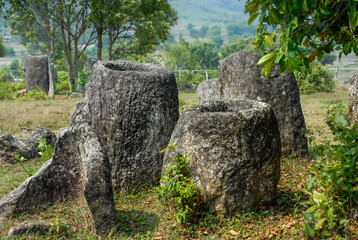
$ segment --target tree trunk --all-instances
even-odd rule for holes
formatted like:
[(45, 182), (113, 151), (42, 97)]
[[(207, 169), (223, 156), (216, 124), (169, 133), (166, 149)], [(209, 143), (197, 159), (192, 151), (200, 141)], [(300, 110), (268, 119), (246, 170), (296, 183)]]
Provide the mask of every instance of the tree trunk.
[(112, 41), (110, 41), (108, 47), (108, 60), (112, 60), (112, 48), (113, 44)]
[(103, 28), (102, 26), (98, 26), (96, 27), (97, 33), (97, 59), (98, 61), (102, 60), (102, 44), (103, 46), (102, 40), (103, 32)]
[(53, 74), (52, 69), (51, 51), (51, 48), (48, 48), (47, 52), (48, 60), (48, 68), (49, 84), (49, 89), (48, 96), (52, 98), (53, 100), (55, 97), (55, 90)]

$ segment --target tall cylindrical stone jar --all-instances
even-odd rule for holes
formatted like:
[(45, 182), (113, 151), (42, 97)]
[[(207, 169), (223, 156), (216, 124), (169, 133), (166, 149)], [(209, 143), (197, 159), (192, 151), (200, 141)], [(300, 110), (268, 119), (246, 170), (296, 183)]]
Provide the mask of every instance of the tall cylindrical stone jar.
[(111, 171), (113, 187), (117, 190), (123, 190), (128, 187), (141, 187), (146, 184), (157, 184), (160, 180), (163, 156), (160, 151), (166, 147), (179, 116), (178, 103), (178, 92), (175, 77), (172, 71), (166, 68), (149, 64), (142, 64), (123, 61), (100, 61), (93, 66), (90, 82), (87, 87), (86, 98), (88, 105), (88, 121), (96, 130), (107, 152), (112, 170)]

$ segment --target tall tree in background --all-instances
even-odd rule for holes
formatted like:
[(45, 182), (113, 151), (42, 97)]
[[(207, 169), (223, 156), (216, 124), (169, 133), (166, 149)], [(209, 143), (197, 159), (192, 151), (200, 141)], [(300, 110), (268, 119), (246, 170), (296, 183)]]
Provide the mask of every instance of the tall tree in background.
[(52, 21), (51, 12), (54, 2), (41, 0), (31, 1), (18, 1), (10, 0), (8, 1), (2, 1), (2, 5), (4, 8), (4, 17), (9, 22), (14, 34), (18, 34), (24, 36), (28, 41), (36, 44), (40, 48), (41, 52), (47, 54), (48, 60), (49, 86), (49, 90), (48, 95), (54, 99), (55, 91), (54, 82), (52, 74), (53, 53), (55, 41), (55, 33), (56, 31), (54, 22)]
[[(309, 63), (313, 61), (316, 57), (320, 58), (325, 53), (329, 53), (335, 50), (340, 51), (340, 57), (343, 52), (346, 55), (353, 51), (358, 56), (358, 21), (357, 0), (342, 0), (338, 1), (326, 0), (246, 0), (246, 12), (250, 14), (249, 25), (259, 16), (259, 25), (257, 29), (257, 37), (254, 43), (261, 53), (262, 57), (258, 64), (264, 66), (262, 70), (262, 74), (268, 77), (272, 68), (275, 64), (279, 64), (281, 72), (287, 70), (292, 73), (295, 70), (300, 70), (301, 66), (309, 67)], [(300, 50), (299, 46), (310, 47), (315, 50), (311, 53)], [(278, 36), (280, 45), (275, 47), (276, 36)]]
[(218, 52), (215, 48), (215, 43), (210, 41), (206, 42), (195, 42), (189, 46), (189, 50), (193, 59), (198, 63), (202, 70), (211, 69), (217, 69), (219, 64), (219, 57)]
[(1, 37), (0, 39), (0, 57), (4, 57), (5, 55), (5, 47), (3, 43), (3, 39)]
[(100, 1), (90, 0), (91, 13), (90, 20), (95, 26), (97, 33), (97, 58), (102, 59), (102, 36), (107, 35), (109, 39), (108, 50), (108, 56), (111, 61), (113, 54), (115, 44), (116, 46), (115, 53), (120, 55), (137, 54), (144, 54), (154, 49), (156, 45), (167, 40), (170, 28), (176, 23), (177, 17), (176, 12), (172, 9), (167, 0), (162, 0), (158, 1), (154, 0), (108, 0)]
[[(11, 26), (14, 33), (22, 36), (31, 43), (36, 43), (40, 48), (42, 52), (47, 54), (49, 62), (49, 68), (50, 86), (49, 95), (54, 97), (54, 87), (51, 68), (52, 68), (51, 62), (55, 62), (53, 58), (54, 47), (56, 43), (61, 45), (64, 50), (69, 73), (71, 89), (75, 89), (75, 78), (78, 77), (78, 60), (88, 45), (94, 43), (94, 31), (89, 28), (88, 15), (89, 13), (87, 1), (79, 1), (73, 0), (69, 1), (59, 0), (52, 0), (48, 1), (42, 0), (10, 0), (1, 2), (5, 12), (4, 16)], [(89, 36), (85, 36), (88, 29), (89, 31)]]

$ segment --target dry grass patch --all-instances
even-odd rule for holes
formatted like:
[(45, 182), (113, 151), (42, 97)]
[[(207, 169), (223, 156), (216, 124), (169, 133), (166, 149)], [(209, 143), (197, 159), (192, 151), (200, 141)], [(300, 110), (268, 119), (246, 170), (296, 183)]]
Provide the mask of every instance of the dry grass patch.
[(57, 134), (60, 128), (69, 126), (70, 117), (73, 111), (75, 103), (82, 100), (80, 99), (68, 99), (64, 100), (56, 100), (34, 101), (23, 101), (13, 100), (15, 101), (8, 100), (0, 101), (0, 134), (7, 132), (18, 138), (26, 138), (28, 133), (25, 129), (29, 128), (35, 130), (38, 126), (49, 128)]

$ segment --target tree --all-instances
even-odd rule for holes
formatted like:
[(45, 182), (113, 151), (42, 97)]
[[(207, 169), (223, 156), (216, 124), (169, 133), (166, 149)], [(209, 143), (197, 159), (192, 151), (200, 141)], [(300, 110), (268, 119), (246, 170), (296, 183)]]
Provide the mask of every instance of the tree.
[(52, 1), (37, 0), (27, 1), (10, 0), (8, 1), (1, 1), (1, 4), (4, 8), (4, 17), (10, 23), (13, 33), (21, 35), (28, 41), (36, 44), (42, 52), (47, 54), (48, 59), (49, 79), (49, 90), (48, 95), (53, 98), (55, 93), (54, 83), (51, 68), (52, 70), (52, 62), (54, 62), (52, 57), (54, 41), (55, 41), (55, 25), (51, 18), (51, 12), (54, 2)]
[(224, 58), (240, 51), (251, 49), (253, 47), (251, 43), (252, 42), (254, 38), (243, 39), (241, 38), (237, 38), (237, 39), (228, 44), (224, 46), (220, 49), (221, 58)]
[(210, 37), (210, 40), (215, 43), (215, 47), (218, 51), (220, 49), (224, 41), (221, 35), (218, 35)]
[(240, 25), (239, 24), (231, 23), (232, 24), (227, 25), (227, 32), (228, 36), (241, 35), (242, 35), (242, 29)]
[(1, 37), (0, 39), (0, 57), (4, 57), (5, 55), (5, 47), (3, 43), (3, 39)]
[(199, 65), (203, 70), (208, 69), (217, 69), (219, 64), (219, 57), (218, 52), (215, 48), (215, 43), (210, 41), (208, 42), (195, 42), (189, 46), (189, 50), (192, 57)]
[(221, 28), (218, 26), (215, 26), (211, 27), (208, 31), (208, 33), (209, 37), (220, 36), (221, 34)]
[(207, 25), (202, 25), (199, 31), (200, 35), (201, 38), (205, 38), (208, 32), (209, 28), (209, 26)]
[(169, 58), (170, 63), (174, 65), (175, 66), (168, 66), (170, 67), (174, 69), (174, 68), (181, 69), (186, 69), (190, 68), (190, 57), (189, 46), (185, 40), (181, 38), (179, 44), (170, 46), (167, 51), (167, 54)]
[(172, 9), (167, 0), (160, 1), (148, 0), (108, 0), (102, 1), (90, 0), (89, 3), (91, 10), (90, 20), (95, 26), (97, 34), (97, 58), (102, 59), (102, 36), (105, 35), (109, 38), (108, 49), (108, 58), (112, 60), (114, 44), (116, 48), (114, 52), (123, 56), (129, 55), (135, 53), (144, 54), (154, 50), (155, 46), (162, 42), (166, 41), (169, 35), (170, 28), (176, 23), (177, 17), (176, 12)]
[(200, 34), (200, 32), (198, 30), (194, 29), (190, 29), (189, 32), (190, 37), (193, 38), (199, 38)]
[[(250, 14), (249, 25), (259, 16), (259, 25), (257, 29), (257, 37), (254, 42), (256, 49), (260, 50), (262, 57), (258, 64), (264, 66), (262, 70), (262, 74), (268, 77), (272, 67), (276, 64), (279, 64), (281, 73), (286, 70), (290, 72), (297, 70), (304, 66), (309, 68), (309, 63), (313, 61), (316, 57), (320, 58), (325, 53), (329, 53), (335, 50), (340, 51), (339, 57), (343, 53), (346, 55), (353, 51), (358, 56), (358, 15), (357, 6), (358, 2), (355, 0), (342, 0), (338, 1), (326, 0), (298, 0), (294, 1), (288, 0), (247, 0), (245, 12)], [(310, 53), (299, 49), (300, 46), (310, 47), (315, 50)], [(279, 46), (274, 46), (277, 36), (278, 37)]]

